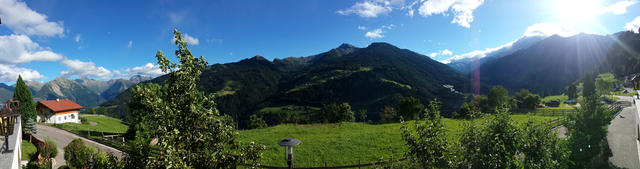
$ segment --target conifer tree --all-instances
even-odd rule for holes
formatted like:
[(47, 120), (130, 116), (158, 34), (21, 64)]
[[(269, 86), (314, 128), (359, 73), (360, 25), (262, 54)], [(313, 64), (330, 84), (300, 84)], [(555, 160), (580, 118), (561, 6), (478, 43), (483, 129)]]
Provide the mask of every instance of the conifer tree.
[(23, 133), (28, 134), (33, 134), (37, 133), (36, 123), (36, 110), (35, 105), (32, 94), (30, 90), (20, 76), (19, 76), (17, 80), (15, 89), (13, 99), (19, 101), (20, 107), (21, 121), (23, 128)]

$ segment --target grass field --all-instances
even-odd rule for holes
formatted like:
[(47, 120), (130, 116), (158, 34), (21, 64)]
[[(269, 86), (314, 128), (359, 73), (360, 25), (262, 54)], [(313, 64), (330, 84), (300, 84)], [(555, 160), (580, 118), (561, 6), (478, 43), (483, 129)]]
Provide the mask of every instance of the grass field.
[(21, 147), (22, 160), (30, 161), (31, 156), (37, 152), (37, 149), (35, 145), (31, 143), (27, 140), (22, 140)]
[[(404, 155), (406, 147), (401, 137), (401, 123), (384, 124), (376, 125), (361, 123), (339, 123), (337, 124), (311, 124), (307, 125), (285, 124), (262, 129), (248, 130), (239, 131), (238, 140), (246, 144), (250, 141), (266, 145), (267, 149), (264, 153), (263, 165), (286, 166), (284, 159), (284, 148), (276, 144), (278, 140), (289, 137), (300, 139), (302, 143), (295, 148), (295, 166), (323, 166), (325, 162), (330, 166), (357, 164), (359, 159), (363, 163), (375, 162), (381, 159), (388, 161), (392, 154), (395, 158), (400, 158)], [(461, 131), (462, 125), (466, 120), (444, 118), (447, 136), (450, 140), (457, 140), (458, 135)], [(519, 114), (515, 115), (511, 115), (512, 119), (519, 122), (524, 122), (531, 118), (538, 121), (544, 121), (557, 118), (560, 116), (536, 116), (530, 115)]]

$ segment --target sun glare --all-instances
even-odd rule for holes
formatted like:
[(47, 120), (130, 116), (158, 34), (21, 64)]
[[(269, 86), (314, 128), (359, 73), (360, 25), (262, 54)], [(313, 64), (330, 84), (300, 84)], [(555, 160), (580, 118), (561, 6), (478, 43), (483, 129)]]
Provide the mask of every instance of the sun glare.
[(555, 4), (556, 14), (559, 20), (565, 23), (575, 25), (579, 25), (588, 22), (594, 21), (597, 15), (600, 10), (599, 4), (597, 0), (557, 0)]

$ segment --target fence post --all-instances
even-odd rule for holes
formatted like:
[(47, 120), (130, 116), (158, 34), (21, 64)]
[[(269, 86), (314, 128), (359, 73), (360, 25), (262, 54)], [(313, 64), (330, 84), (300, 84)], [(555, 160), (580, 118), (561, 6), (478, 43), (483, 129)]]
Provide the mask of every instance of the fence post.
[(358, 160), (358, 169), (361, 169), (361, 160)]
[(324, 167), (327, 167), (327, 162), (325, 160), (324, 165)]

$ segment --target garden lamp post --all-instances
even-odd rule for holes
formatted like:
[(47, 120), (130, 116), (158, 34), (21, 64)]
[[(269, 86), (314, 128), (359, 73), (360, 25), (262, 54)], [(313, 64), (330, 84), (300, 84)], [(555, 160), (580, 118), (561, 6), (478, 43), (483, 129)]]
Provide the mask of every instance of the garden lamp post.
[(19, 114), (14, 112), (11, 108), (11, 104), (14, 103), (19, 103), (19, 102), (9, 100), (3, 107), (0, 111), (0, 135), (5, 137), (4, 151), (1, 153), (9, 152), (9, 136), (13, 134), (15, 124), (17, 117)]
[(288, 168), (291, 169), (294, 167), (293, 160), (294, 162), (293, 147), (298, 145), (300, 144), (300, 140), (292, 138), (286, 138), (284, 139), (279, 141), (278, 143), (280, 146), (284, 146), (286, 147), (285, 154), (285, 159), (287, 162)]

